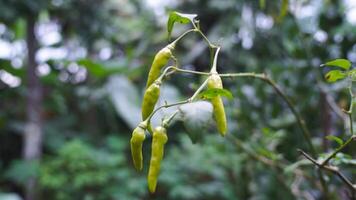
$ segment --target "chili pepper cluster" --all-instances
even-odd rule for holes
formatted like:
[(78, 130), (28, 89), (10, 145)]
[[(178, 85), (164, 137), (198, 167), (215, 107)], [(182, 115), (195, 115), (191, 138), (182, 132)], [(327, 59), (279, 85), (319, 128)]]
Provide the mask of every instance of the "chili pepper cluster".
[[(155, 192), (162, 159), (164, 155), (164, 145), (168, 142), (167, 129), (169, 123), (164, 123), (156, 128), (152, 129), (150, 122), (151, 117), (154, 113), (154, 109), (160, 95), (160, 89), (163, 77), (161, 74), (162, 69), (166, 66), (172, 56), (173, 58), (172, 52), (175, 46), (175, 43), (171, 43), (159, 51), (155, 56), (149, 72), (146, 86), (146, 90), (143, 97), (142, 108), (142, 121), (133, 131), (132, 136), (130, 141), (131, 145), (131, 153), (134, 166), (137, 170), (141, 171), (143, 168), (143, 160), (142, 149), (144, 141), (146, 137), (146, 130), (152, 135), (151, 156), (147, 179), (149, 191), (153, 194)], [(227, 129), (227, 124), (223, 102), (219, 94), (210, 100), (213, 106), (213, 116), (219, 132), (223, 137), (226, 133)], [(216, 70), (216, 67), (213, 67), (207, 81), (207, 88), (214, 88), (223, 89), (222, 81)]]

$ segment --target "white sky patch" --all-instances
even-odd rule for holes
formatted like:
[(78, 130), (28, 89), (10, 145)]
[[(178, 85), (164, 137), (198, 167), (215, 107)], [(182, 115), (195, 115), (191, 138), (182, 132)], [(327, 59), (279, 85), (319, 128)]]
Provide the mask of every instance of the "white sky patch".
[(52, 22), (48, 22), (46, 23), (42, 23), (37, 26), (37, 30), (36, 31), (39, 42), (44, 46), (48, 46), (53, 45), (61, 41), (62, 37), (60, 33), (60, 26), (56, 23)]
[(6, 71), (4, 70), (0, 70), (0, 80), (6, 84), (10, 87), (12, 88), (17, 87), (21, 84), (21, 79), (15, 76), (14, 76)]
[(348, 52), (347, 58), (352, 62), (356, 62), (356, 52)]
[(11, 60), (11, 65), (16, 69), (20, 69), (21, 68), (23, 64), (23, 60), (21, 58), (17, 57)]
[(4, 40), (0, 39), (0, 58), (5, 59), (11, 59), (16, 57), (23, 58), (26, 56), (26, 45), (24, 40), (18, 40), (12, 43), (9, 42)]
[(12, 54), (12, 58), (17, 57), (22, 57), (22, 58), (26, 57), (27, 49), (25, 40), (16, 40), (16, 41), (12, 43), (12, 50), (11, 48)]
[(45, 76), (49, 74), (51, 71), (50, 67), (47, 63), (43, 63), (44, 64), (40, 64), (38, 67), (37, 65), (37, 75), (41, 76)]
[(81, 46), (78, 40), (71, 40), (67, 42), (66, 42), (65, 46), (68, 52), (71, 52), (67, 55), (67, 59), (70, 60), (77, 60), (83, 58), (87, 56), (87, 49)]
[(355, 25), (356, 25), (356, 1), (354, 0), (344, 0), (344, 3), (346, 7), (346, 19), (350, 24)]
[(334, 35), (334, 38), (333, 38), (336, 43), (338, 43), (342, 42), (344, 38), (343, 39), (343, 35), (339, 34)]
[(48, 47), (44, 47), (44, 48), (39, 49), (36, 54), (36, 61), (39, 63), (43, 63), (47, 61), (52, 59), (55, 60), (59, 60), (64, 59), (66, 58), (68, 54), (68, 50), (67, 49), (63, 47), (57, 48)]
[(305, 5), (307, 6), (300, 7), (300, 9), (295, 13), (297, 18), (302, 18), (313, 17), (318, 10), (318, 8), (316, 6), (312, 5)]
[(176, 6), (178, 2), (175, 0), (145, 0), (146, 5), (153, 10), (160, 24), (165, 24), (167, 19), (166, 13), (166, 9), (170, 7), (174, 7)]
[(112, 52), (111, 48), (107, 47), (103, 48), (102, 48), (99, 53), (99, 58), (102, 60), (107, 60), (112, 56)]
[(0, 50), (1, 48), (0, 54), (0, 58), (4, 59), (8, 59), (11, 58), (11, 51), (12, 47), (11, 43), (8, 42), (0, 39)]
[(318, 17), (324, 3), (323, 0), (314, 0), (307, 3), (309, 4), (304, 4), (304, 2), (299, 0), (291, 0), (289, 8), (291, 13), (296, 17), (298, 25), (302, 32), (307, 33), (313, 34), (317, 31), (318, 23)]
[(328, 35), (325, 31), (321, 30), (319, 30), (314, 34), (313, 38), (317, 41), (321, 43), (323, 43), (327, 40), (328, 36)]
[(4, 24), (0, 23), (0, 35), (4, 34), (6, 30), (6, 26)]
[(238, 33), (238, 37), (240, 38), (242, 43), (242, 47), (245, 49), (249, 49), (252, 48), (253, 44), (254, 33), (253, 30), (253, 15), (252, 10), (250, 7), (244, 6), (241, 14), (242, 16), (242, 20), (243, 22), (241, 27)]
[(87, 70), (85, 68), (81, 67), (79, 67), (79, 69), (77, 73), (76, 72), (75, 77), (74, 79), (76, 83), (77, 83), (81, 82), (85, 80), (87, 76)]
[(74, 62), (70, 63), (67, 67), (68, 71), (73, 74), (77, 73), (79, 71), (79, 67), (77, 63)]
[(356, 61), (356, 44), (354, 44), (352, 49), (348, 52), (347, 57), (351, 62), (355, 63)]
[(258, 13), (256, 17), (256, 27), (258, 28), (267, 30), (272, 28), (274, 23), (273, 18), (269, 16), (265, 15), (262, 13)]

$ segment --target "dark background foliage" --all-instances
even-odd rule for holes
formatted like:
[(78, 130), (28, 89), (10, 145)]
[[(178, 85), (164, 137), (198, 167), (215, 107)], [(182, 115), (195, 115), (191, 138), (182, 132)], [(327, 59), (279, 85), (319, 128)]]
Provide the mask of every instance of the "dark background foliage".
[[(318, 153), (322, 154), (336, 147), (337, 143), (326, 139), (326, 135), (334, 135), (343, 139), (347, 138), (344, 122), (331, 106), (348, 109), (349, 98), (345, 80), (329, 85), (322, 78), (328, 69), (318, 67), (324, 62), (337, 58), (346, 58), (356, 63), (356, 33), (355, 20), (349, 16), (355, 16), (356, 10), (349, 7), (351, 1), (321, 0), (289, 1), (288, 6), (282, 6), (284, 1), (267, 1), (264, 8), (259, 1), (233, 0), (209, 0), (173, 1), (168, 2), (111, 0), (100, 1), (90, 0), (16, 1), (0, 0), (0, 199), (190, 199), (323, 199), (314, 167), (302, 159), (297, 149), (309, 150), (294, 117), (286, 105), (270, 86), (259, 80), (247, 78), (224, 79), (224, 87), (232, 92), (234, 99), (225, 101), (229, 127), (228, 138), (222, 138), (212, 126), (207, 131), (196, 133), (200, 139), (195, 145), (190, 141), (185, 127), (179, 122), (169, 129), (169, 139), (156, 193), (149, 195), (146, 183), (150, 152), (150, 138), (144, 145), (145, 167), (142, 173), (137, 173), (132, 166), (129, 147), (130, 133), (140, 120), (140, 105), (148, 70), (155, 53), (167, 43), (166, 21), (170, 10), (198, 14), (202, 31), (207, 34), (208, 38), (222, 47), (218, 63), (218, 72), (266, 72), (275, 80), (296, 105), (311, 132)], [(175, 53), (183, 68), (205, 71), (209, 70), (209, 50), (198, 35), (190, 34), (179, 44)], [(192, 95), (201, 80), (198, 76), (177, 74), (173, 76), (165, 83), (161, 101), (166, 100), (171, 103)], [(26, 157), (25, 136), (31, 123), (39, 125), (42, 141), (39, 153)], [(350, 146), (334, 160), (351, 180), (355, 181), (355, 149)], [(331, 199), (347, 199), (347, 189), (336, 176), (325, 173)], [(190, 26), (176, 24), (172, 36), (177, 36)], [(40, 114), (42, 121), (31, 121), (31, 111)], [(39, 81), (33, 81), (29, 75), (30, 65)], [(38, 102), (30, 100), (39, 90), (42, 96)], [(34, 53), (34, 63), (29, 62), (31, 48)], [(260, 160), (267, 159), (271, 165)], [(32, 29), (34, 38), (29, 38)]]

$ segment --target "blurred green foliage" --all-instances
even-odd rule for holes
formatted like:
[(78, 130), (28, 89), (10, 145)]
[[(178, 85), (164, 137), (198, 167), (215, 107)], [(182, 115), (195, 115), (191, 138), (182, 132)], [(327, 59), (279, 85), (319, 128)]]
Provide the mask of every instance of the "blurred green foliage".
[[(150, 153), (150, 138), (144, 145), (145, 166), (144, 173), (137, 173), (132, 166), (128, 144), (132, 129), (140, 118), (139, 109), (148, 70), (155, 53), (167, 43), (166, 21), (168, 14), (163, 14), (148, 7), (146, 1), (94, 1), (71, 1), (14, 1), (0, 0), (0, 25), (5, 27), (4, 33), (0, 32), (0, 39), (11, 44), (22, 43), (25, 36), (25, 20), (28, 15), (39, 14), (37, 25), (49, 23), (58, 24), (61, 38), (58, 42), (48, 45), (40, 43), (40, 48), (63, 48), (69, 51), (64, 58), (51, 58), (38, 64), (48, 66), (50, 73), (41, 75), (41, 80), (44, 85), (44, 133), (43, 156), (41, 161), (30, 165), (21, 161), (22, 137), (25, 122), (26, 62), (24, 51), (14, 57), (0, 58), (0, 193), (16, 193), (23, 196), (23, 183), (30, 177), (36, 176), (39, 181), (38, 190), (42, 199), (234, 199), (306, 199), (305, 193), (321, 200), (322, 195), (314, 180), (294, 173), (301, 169), (310, 177), (314, 172), (313, 168), (302, 160), (296, 149), (308, 149), (296, 122), (288, 108), (269, 86), (258, 80), (246, 79), (224, 80), (224, 87), (230, 90), (235, 99), (226, 101), (230, 138), (221, 138), (212, 127), (203, 130), (197, 143), (193, 145), (186, 133), (187, 128), (178, 123), (168, 130), (169, 138), (156, 194), (148, 194), (146, 176)], [(319, 68), (320, 64), (335, 58), (347, 58), (355, 63), (356, 44), (356, 28), (346, 20), (344, 1), (322, 0), (291, 1), (288, 13), (284, 1), (208, 0), (179, 1), (167, 6), (166, 10), (175, 10), (186, 13), (197, 13), (202, 29), (212, 41), (222, 45), (218, 67), (218, 72), (266, 72), (272, 76), (297, 106), (311, 131), (319, 153), (325, 152), (336, 147), (338, 143), (325, 139), (327, 133), (343, 139), (347, 137), (342, 121), (325, 103), (325, 95), (331, 96), (339, 107), (347, 109), (348, 95), (343, 81), (328, 86), (322, 78), (329, 68)], [(205, 71), (209, 69), (208, 49), (198, 36), (192, 34), (179, 44), (176, 53), (183, 68)], [(177, 99), (191, 95), (200, 79), (191, 75), (174, 75), (165, 83), (166, 89), (163, 95)], [(345, 168), (348, 177), (355, 181), (355, 148), (349, 147), (332, 162)], [(336, 177), (326, 174), (330, 192), (335, 199), (346, 199), (346, 188)], [(297, 6), (313, 6), (315, 12), (308, 16), (299, 16), (300, 12), (292, 13), (290, 9)], [(3, 80), (4, 72), (20, 79), (21, 84), (13, 88)], [(188, 25), (176, 24), (172, 35), (173, 39)], [(271, 166), (256, 159), (256, 155), (283, 166)], [(73, 57), (78, 47), (84, 49), (84, 55)], [(17, 60), (22, 60), (18, 67)], [(110, 53), (104, 54), (108, 48)]]

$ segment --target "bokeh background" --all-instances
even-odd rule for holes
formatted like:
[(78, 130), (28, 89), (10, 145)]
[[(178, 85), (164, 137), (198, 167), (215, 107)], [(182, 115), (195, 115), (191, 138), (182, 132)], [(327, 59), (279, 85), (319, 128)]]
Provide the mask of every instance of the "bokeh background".
[[(229, 127), (229, 139), (223, 138), (211, 127), (206, 131), (192, 131), (198, 142), (193, 145), (182, 122), (177, 122), (169, 130), (169, 138), (156, 193), (152, 195), (147, 192), (146, 177), (150, 153), (150, 138), (144, 145), (145, 167), (142, 173), (135, 172), (130, 158), (129, 141), (132, 130), (140, 120), (140, 106), (149, 67), (156, 52), (168, 43), (166, 24), (169, 12), (175, 10), (185, 13), (197, 13), (202, 29), (211, 41), (222, 46), (218, 64), (218, 72), (266, 72), (276, 81), (296, 105), (312, 134), (318, 153), (326, 152), (336, 147), (335, 142), (324, 139), (328, 134), (342, 138), (346, 136), (343, 116), (338, 109), (348, 107), (349, 97), (343, 81), (328, 85), (322, 78), (327, 70), (318, 66), (322, 63), (337, 58), (346, 58), (356, 63), (356, 2), (352, 0), (282, 0), (270, 1), (244, 0), (141, 0), (38, 0), (34, 1), (0, 0), (0, 200), (69, 199), (99, 200), (104, 199), (134, 200), (139, 199), (210, 200), (319, 199), (323, 197), (313, 166), (304, 161), (296, 150), (308, 148), (295, 119), (285, 103), (276, 95), (270, 86), (259, 80), (244, 78), (224, 80), (224, 86), (232, 92), (234, 99), (225, 101)], [(179, 60), (182, 68), (209, 71), (209, 50), (199, 35), (190, 34), (179, 44), (175, 53)], [(175, 102), (190, 96), (202, 81), (201, 77), (177, 74), (165, 82), (161, 101)], [(336, 159), (347, 176), (355, 182), (355, 148), (349, 147)], [(348, 191), (339, 179), (330, 174), (325, 174), (332, 199), (347, 199)], [(189, 25), (176, 24), (173, 33), (173, 38), (188, 29)]]

